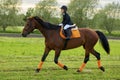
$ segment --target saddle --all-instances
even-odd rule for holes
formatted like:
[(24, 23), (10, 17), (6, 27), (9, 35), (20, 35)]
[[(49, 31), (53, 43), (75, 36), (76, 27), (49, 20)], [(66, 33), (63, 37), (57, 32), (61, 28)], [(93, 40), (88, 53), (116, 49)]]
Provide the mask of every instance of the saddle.
[[(75, 38), (79, 38), (81, 35), (80, 36), (80, 31), (79, 31), (77, 26), (74, 24), (75, 25), (70, 25), (72, 26), (68, 29), (71, 29), (71, 35), (72, 33), (71, 38), (71, 39)], [(66, 39), (65, 33), (64, 32), (63, 27), (61, 27), (60, 34), (60, 36), (64, 39)]]

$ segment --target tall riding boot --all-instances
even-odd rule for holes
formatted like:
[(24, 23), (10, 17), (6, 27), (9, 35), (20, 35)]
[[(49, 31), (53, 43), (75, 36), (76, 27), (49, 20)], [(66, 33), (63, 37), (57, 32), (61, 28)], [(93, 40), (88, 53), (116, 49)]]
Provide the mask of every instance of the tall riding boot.
[(65, 31), (66, 39), (66, 40), (70, 40), (71, 34), (71, 29), (66, 29), (68, 30), (63, 30)]

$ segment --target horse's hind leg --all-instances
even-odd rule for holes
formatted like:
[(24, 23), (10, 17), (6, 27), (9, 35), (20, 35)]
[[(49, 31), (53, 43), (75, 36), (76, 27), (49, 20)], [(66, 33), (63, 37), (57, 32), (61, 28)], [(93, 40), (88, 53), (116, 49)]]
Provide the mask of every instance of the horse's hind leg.
[(85, 66), (86, 64), (89, 60), (89, 51), (86, 50), (85, 52), (85, 56), (84, 61), (81, 66), (77, 71), (77, 72), (81, 72)]
[(60, 55), (61, 50), (57, 49), (56, 48), (55, 53), (54, 62), (59, 66), (64, 69), (67, 70), (68, 70), (67, 66), (66, 66), (60, 62), (59, 63), (58, 59)]
[(96, 57), (98, 61), (97, 60), (98, 68), (104, 72), (105, 70), (103, 66), (101, 64), (100, 57), (100, 53), (96, 52), (98, 51), (92, 50), (92, 52), (91, 53)]

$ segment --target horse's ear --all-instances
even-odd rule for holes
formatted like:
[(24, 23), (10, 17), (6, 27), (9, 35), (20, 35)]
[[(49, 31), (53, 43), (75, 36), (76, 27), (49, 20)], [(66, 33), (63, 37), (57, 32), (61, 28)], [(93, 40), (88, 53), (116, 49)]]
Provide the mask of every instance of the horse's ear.
[(37, 16), (33, 17), (36, 19), (39, 19), (39, 17)]

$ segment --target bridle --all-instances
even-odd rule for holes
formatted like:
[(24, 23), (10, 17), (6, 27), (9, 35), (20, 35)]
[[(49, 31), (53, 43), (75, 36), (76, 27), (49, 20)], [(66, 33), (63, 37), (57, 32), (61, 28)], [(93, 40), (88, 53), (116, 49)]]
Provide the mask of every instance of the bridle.
[(30, 33), (32, 26), (32, 20), (29, 20), (29, 24), (27, 24), (27, 28), (23, 29), (27, 32), (28, 35)]

